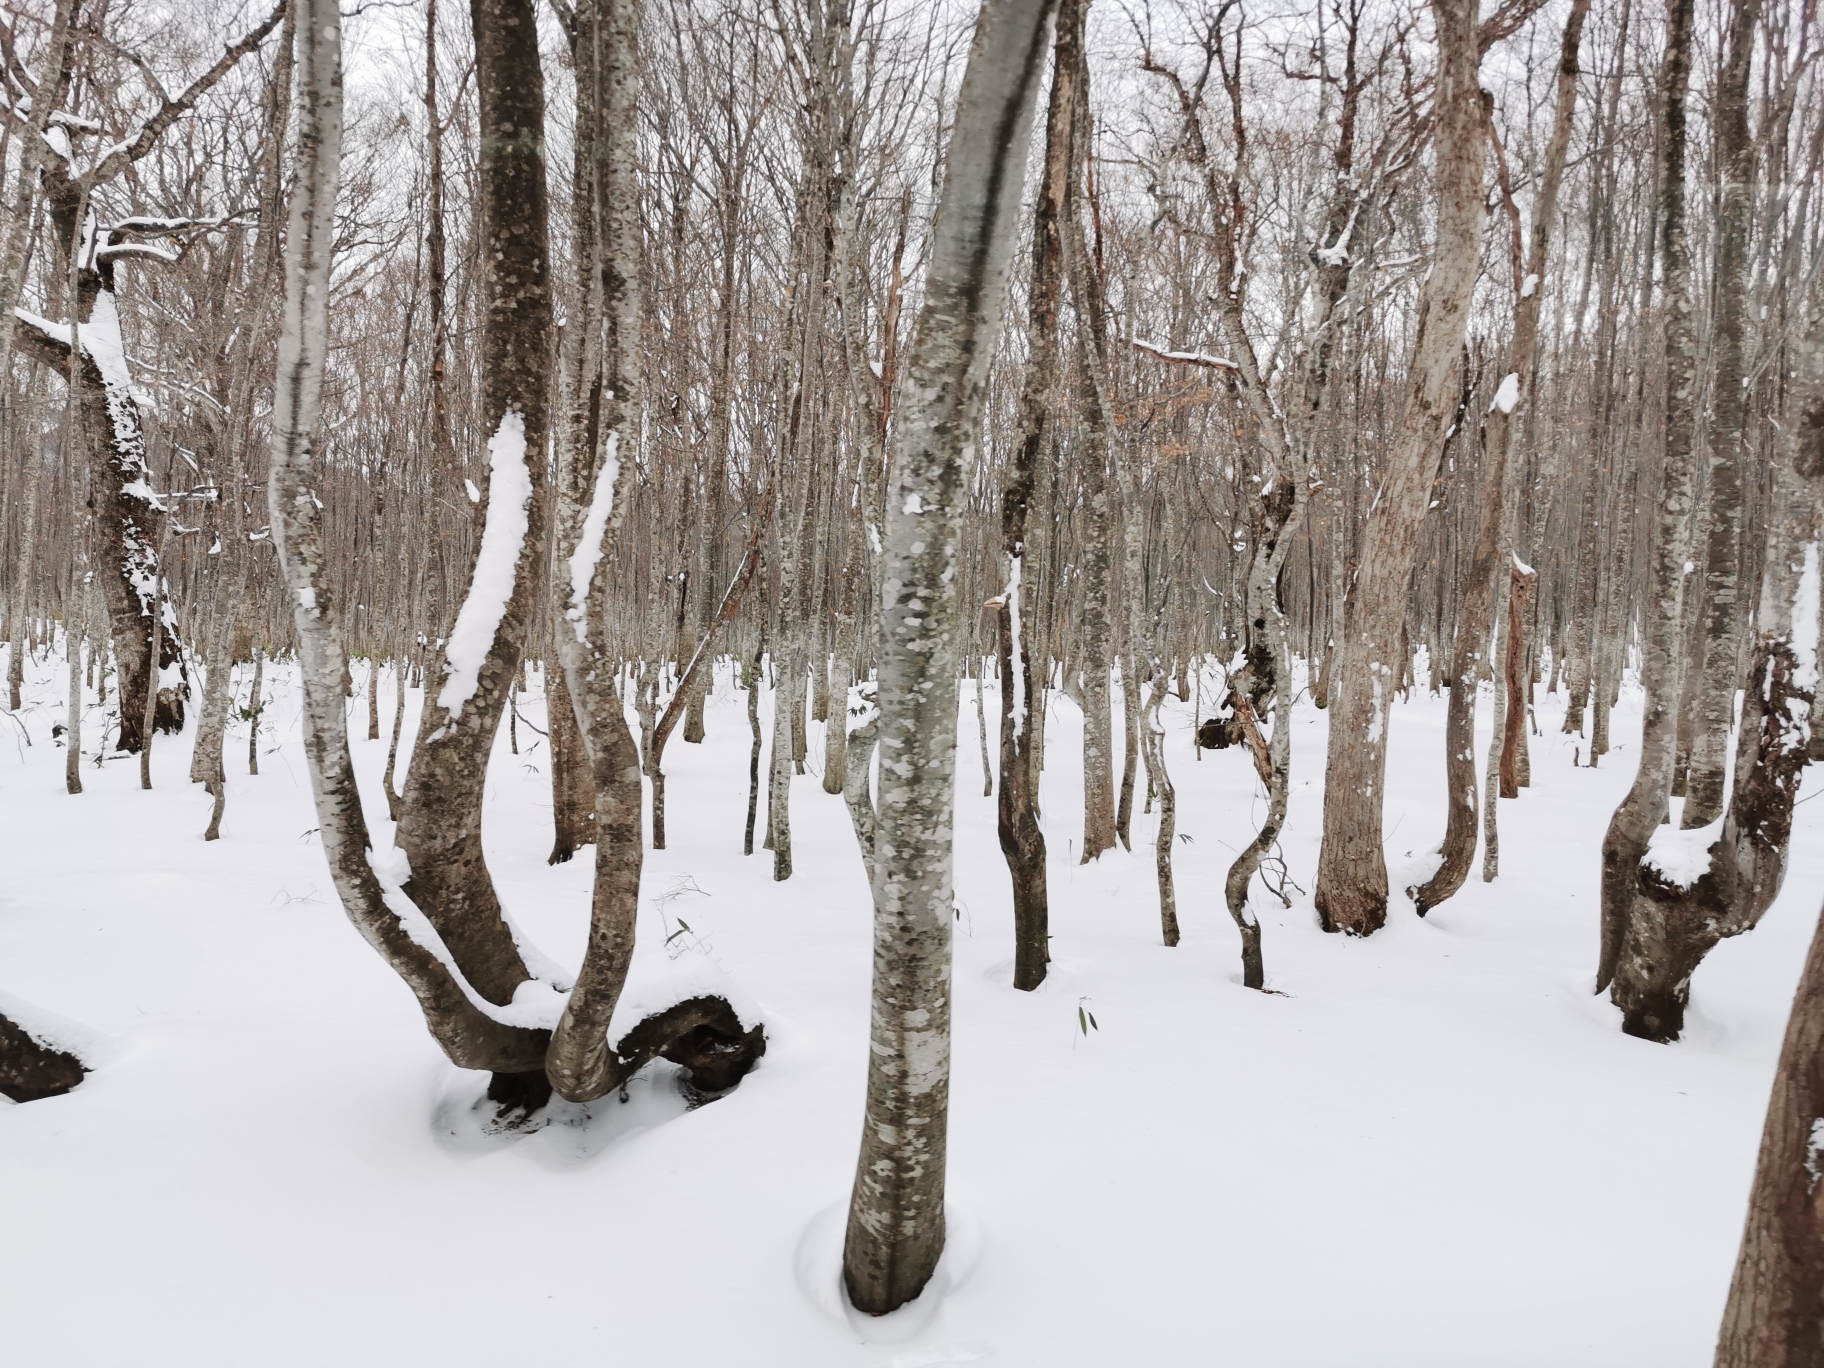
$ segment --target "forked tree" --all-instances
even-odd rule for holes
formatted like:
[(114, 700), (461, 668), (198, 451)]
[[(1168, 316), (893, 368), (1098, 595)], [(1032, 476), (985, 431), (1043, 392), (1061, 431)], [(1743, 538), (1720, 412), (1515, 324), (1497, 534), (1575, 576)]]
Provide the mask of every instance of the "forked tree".
[[(544, 220), (543, 94), (532, 7), (517, 0), (478, 0), (473, 10), (481, 107), (483, 231), (494, 242), (483, 284), (489, 310), (484, 369), (491, 413), (489, 500), (477, 562), (436, 687), (435, 718), (420, 742), (450, 758), (409, 784), (400, 826), (403, 837), (415, 800), (443, 805), (458, 841), (472, 822), (474, 862), (455, 845), (448, 868), (407, 870), (373, 848), (350, 762), (344, 709), (345, 611), (325, 575), (323, 508), (312, 488), (325, 473), (319, 434), (334, 210), (341, 163), (341, 25), (329, 0), (307, 0), (297, 56), (299, 173), (289, 213), (285, 303), (270, 498), (281, 562), (294, 608), (305, 694), (304, 733), (324, 849), (349, 917), (415, 991), (433, 1035), (454, 1063), (494, 1074), (488, 1094), (504, 1111), (536, 1109), (555, 1086), (574, 1101), (598, 1097), (660, 1054), (687, 1067), (697, 1088), (712, 1094), (734, 1084), (764, 1046), (760, 1028), (740, 1022), (724, 999), (693, 999), (638, 1022), (614, 1040), (607, 1031), (630, 958), (640, 859), (638, 758), (631, 767), (631, 805), (626, 766), (614, 768), (594, 715), (578, 716), (597, 774), (598, 880), (589, 948), (575, 987), (532, 978), (479, 857), (481, 773), (518, 663), (516, 639), (529, 619), (543, 543), (545, 385), (551, 345)], [(624, 734), (618, 694), (585, 677), (595, 703), (607, 691)], [(592, 14), (583, 14), (599, 53), (612, 42)], [(594, 570), (608, 508), (593, 529), (597, 553), (571, 562)], [(623, 876), (604, 889), (598, 870), (605, 861)], [(628, 71), (633, 29), (627, 29), (619, 50)], [(590, 486), (614, 488), (587, 470)], [(602, 792), (605, 767), (617, 787)]]

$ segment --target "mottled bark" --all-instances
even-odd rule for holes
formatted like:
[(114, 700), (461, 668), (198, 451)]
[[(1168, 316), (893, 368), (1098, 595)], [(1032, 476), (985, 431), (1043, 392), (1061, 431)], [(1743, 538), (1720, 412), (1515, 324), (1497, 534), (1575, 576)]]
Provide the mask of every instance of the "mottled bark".
[(881, 771), (875, 880), (875, 943), (866, 1113), (842, 1260), (846, 1289), (855, 1307), (878, 1315), (895, 1309), (923, 1291), (943, 1250), (951, 995), (952, 873), (958, 617), (955, 580), (961, 515), (970, 490), (963, 469), (964, 447), (974, 436), (999, 332), (1036, 95), (1041, 84), (1051, 8), (1047, 0), (985, 0), (958, 96), (920, 312), (902, 394), (883, 537), (879, 688)]
[(1027, 294), (1027, 363), (1019, 400), (1017, 437), (1001, 494), (1001, 549), (1006, 578), (993, 613), (1000, 689), (998, 839), (1012, 882), (1015, 947), (1014, 987), (1029, 992), (1043, 982), (1050, 956), (1046, 842), (1038, 817), (1039, 741), (1035, 731), (1044, 706), (1042, 680), (1036, 679), (1030, 625), (1041, 615), (1027, 573), (1038, 471), (1053, 439), (1052, 413), (1059, 366), (1059, 315), (1064, 279), (1062, 228), (1071, 209), (1083, 21), (1081, 0), (1061, 0), (1058, 9), (1041, 184), (1033, 211), (1032, 273)]
[(1742, 1242), (1722, 1320), (1715, 1360), (1716, 1368), (1814, 1368), (1824, 1360), (1824, 1192), (1820, 1192), (1820, 1155), (1824, 1150), (1824, 919), (1819, 919), (1788, 1021), (1763, 1129)]
[[(1556, 87), (1553, 126), (1533, 210), (1530, 245), (1514, 301), (1515, 323), (1502, 376), (1514, 375), (1514, 404), (1492, 404), (1481, 426), (1482, 485), (1475, 544), (1457, 605), (1455, 639), (1449, 673), (1445, 744), (1447, 819), (1438, 869), (1426, 883), (1409, 890), (1420, 916), (1455, 894), (1466, 880), (1476, 849), (1478, 785), (1474, 757), (1474, 719), (1479, 680), (1488, 672), (1486, 652), (1494, 625), (1494, 595), (1504, 541), (1511, 546), (1511, 521), (1506, 514), (1512, 501), (1519, 428), (1513, 414), (1532, 397), (1544, 276), (1550, 259), (1549, 247), (1574, 121), (1582, 32), (1590, 0), (1574, 0), (1562, 34)], [(1572, 705), (1581, 717), (1582, 693), (1573, 685)], [(1587, 663), (1581, 690), (1587, 693)]]
[(1173, 843), (1176, 836), (1176, 804), (1175, 789), (1164, 756), (1164, 728), (1160, 720), (1160, 712), (1170, 681), (1163, 672), (1155, 670), (1147, 707), (1142, 723), (1142, 751), (1147, 773), (1157, 799), (1159, 823), (1155, 841), (1155, 872), (1159, 895), (1162, 941), (1167, 948), (1177, 946), (1180, 936), (1172, 861)]
[(1440, 58), (1434, 112), (1437, 209), (1436, 244), (1430, 273), (1422, 289), (1403, 409), (1380, 490), (1363, 529), (1360, 563), (1346, 600), (1343, 665), (1332, 693), (1323, 834), (1314, 902), (1325, 930), (1367, 936), (1386, 922), (1387, 885), (1382, 820), (1389, 708), (1405, 664), (1397, 657), (1414, 560), (1433, 479), (1457, 402), (1455, 381), (1481, 243), (1483, 141), (1473, 0), (1433, 0)]
[[(467, 591), (440, 668), (431, 674), (405, 785), (396, 840), (411, 862), (412, 879), (405, 889), (436, 927), (468, 982), (491, 1003), (505, 1005), (530, 976), (505, 918), (482, 850), (482, 808), (488, 762), (532, 626), (544, 620), (541, 586), (550, 518), (546, 462), (553, 327), (548, 255), (543, 83), (531, 0), (473, 0), (480, 141), (478, 162), (482, 252), (480, 277), (484, 322), (480, 347), (481, 427), (487, 434), (490, 477), (475, 511), (484, 524)], [(479, 578), (491, 537), (507, 537), (516, 512), (525, 522), (518, 546), (503, 547), (511, 559), (511, 592), (503, 607), (489, 597), (498, 587)], [(508, 499), (523, 501), (521, 511), (494, 506)], [(520, 453), (499, 454), (517, 440)]]
[[(596, 859), (586, 956), (546, 1055), (545, 1072), (556, 1091), (573, 1102), (606, 1095), (655, 1056), (683, 1064), (698, 1089), (714, 1093), (733, 1086), (765, 1051), (763, 1027), (748, 1026), (721, 996), (695, 996), (644, 1019), (617, 1040), (609, 1030), (632, 960), (643, 857), (641, 759), (626, 717), (606, 634), (612, 541), (622, 513), (621, 451), (637, 446), (641, 373), (641, 223), (636, 170), (639, 12), (632, 0), (584, 0), (568, 19), (578, 90), (572, 237), (581, 273), (579, 315), (566, 333), (567, 416), (556, 476), (559, 573), (552, 578), (559, 652), (590, 766), (594, 797)], [(536, 55), (531, 5), (515, 0), (518, 38)]]
[(1709, 409), (1707, 528), (1699, 611), (1701, 636), (1688, 713), (1691, 736), (1681, 826), (1688, 829), (1709, 824), (1723, 811), (1727, 755), (1749, 607), (1740, 582), (1743, 557), (1743, 460), (1751, 457), (1747, 428), (1749, 392), (1746, 374), (1746, 334), (1752, 287), (1750, 256), (1756, 152), (1749, 124), (1749, 82), (1760, 0), (1737, 0), (1731, 5), (1728, 44), (1716, 92), (1717, 162), (1720, 177), (1712, 329), (1709, 348), (1713, 371), (1707, 390)]
[(744, 834), (743, 853), (749, 856), (753, 854), (760, 784), (761, 759), (763, 748), (763, 734), (759, 717), (758, 705), (761, 682), (764, 677), (761, 652), (757, 652), (753, 661), (747, 663), (744, 670), (744, 687), (746, 694), (746, 711), (750, 729), (749, 792)]
[[(92, 268), (79, 271), (79, 323), (74, 330), (83, 354), (72, 364), (70, 343), (21, 318), (13, 325), (14, 346), (74, 380), (80, 437), (89, 469), (90, 530), (115, 654), (119, 703), (118, 750), (136, 753), (142, 748), (148, 704), (157, 707), (152, 638), (159, 609), (165, 605), (157, 550), (169, 514), (151, 486), (143, 429), (123, 376), (105, 377), (90, 345), (101, 345), (93, 334), (104, 334), (118, 347), (119, 323), (109, 266), (105, 272)], [(176, 664), (178, 644), (162, 632), (160, 665)]]
[(304, 746), (319, 823), (318, 830), (336, 889), (352, 922), (413, 990), (433, 1035), (454, 1063), (469, 1068), (515, 1073), (539, 1067), (547, 1033), (502, 1023), (491, 1016), (435, 952), (408, 931), (371, 863), (371, 843), (349, 753), (342, 681), (346, 666), (340, 606), (330, 591), (323, 534), (324, 515), (313, 490), (320, 478), (317, 438), (328, 331), (326, 314), (342, 127), (340, 17), (335, 0), (295, 0), (301, 7), (296, 65), (298, 85), (297, 179), (288, 213), (284, 307), (273, 415), (272, 467), (268, 487), (274, 539), (297, 627), (304, 698)]
[[(1601, 943), (1595, 991), (1609, 989), (1638, 901), (1639, 871), (1649, 838), (1666, 814), (1675, 751), (1683, 602), (1693, 488), (1692, 440), (1699, 372), (1693, 316), (1693, 286), (1685, 224), (1686, 101), (1689, 88), (1694, 0), (1669, 0), (1666, 54), (1660, 80), (1663, 104), (1657, 217), (1663, 275), (1662, 359), (1667, 379), (1660, 500), (1656, 510), (1648, 589), (1641, 630), (1641, 682), (1645, 695), (1642, 740), (1637, 775), (1607, 828), (1603, 845)], [(1658, 1034), (1673, 1024), (1635, 1021), (1635, 1030)]]
[(842, 793), (856, 838), (870, 887), (874, 884), (876, 868), (875, 853), (877, 817), (871, 786), (873, 760), (878, 738), (878, 710), (871, 705), (861, 713), (858, 723), (847, 737)]
[[(1084, 821), (1080, 863), (1088, 863), (1116, 845), (1116, 784), (1114, 776), (1111, 682), (1113, 655), (1112, 559), (1111, 546), (1114, 517), (1109, 490), (1110, 433), (1101, 423), (1084, 423), (1078, 463), (1084, 491), (1084, 539), (1079, 557), (1081, 600), (1076, 626), (1080, 653), (1072, 668), (1080, 671), (1081, 705), (1084, 719), (1083, 748)], [(1076, 387), (1078, 408), (1087, 410), (1094, 402), (1090, 360), (1082, 352), (1091, 344), (1081, 323), (1077, 330)]]
[[(1604, 849), (1604, 931), (1616, 936), (1610, 997), (1623, 1012), (1623, 1031), (1657, 1041), (1676, 1039), (1682, 1030), (1692, 974), (1717, 941), (1753, 929), (1778, 894), (1789, 859), (1792, 815), (1808, 752), (1810, 716), (1819, 685), (1817, 643), (1812, 627), (1819, 609), (1820, 512), (1824, 509), (1824, 319), (1786, 349), (1788, 411), (1779, 428), (1768, 533), (1731, 788), (1703, 873), (1689, 882), (1667, 876), (1646, 849), (1627, 868), (1614, 866), (1615, 826)], [(1660, 827), (1662, 838), (1695, 839)], [(1609, 920), (1617, 908), (1623, 914), (1617, 927)]]

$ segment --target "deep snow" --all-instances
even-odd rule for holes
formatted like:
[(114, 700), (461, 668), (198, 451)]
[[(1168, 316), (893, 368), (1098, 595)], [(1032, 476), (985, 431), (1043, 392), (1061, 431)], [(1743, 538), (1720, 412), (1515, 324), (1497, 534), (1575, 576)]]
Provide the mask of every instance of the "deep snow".
[[(252, 1368), (599, 1363), (652, 1368), (1001, 1365), (1666, 1368), (1707, 1364), (1735, 1250), (1773, 1061), (1824, 883), (1824, 805), (1801, 802), (1787, 890), (1757, 933), (1721, 945), (1697, 975), (1688, 1039), (1668, 1048), (1623, 1037), (1614, 1010), (1592, 995), (1599, 837), (1632, 772), (1639, 699), (1626, 702), (1601, 769), (1574, 768), (1558, 697), (1541, 696), (1530, 790), (1501, 805), (1503, 872), (1420, 921), (1397, 896), (1387, 930), (1363, 942), (1322, 935), (1304, 897), (1286, 911), (1257, 890), (1271, 995), (1244, 990), (1220, 878), (1263, 806), (1249, 760), (1237, 750), (1193, 758), (1190, 705), (1167, 707), (1167, 753), (1179, 791), (1179, 949), (1160, 946), (1148, 817), (1135, 816), (1135, 848), (1080, 867), (1080, 717), (1055, 698), (1044, 781), (1056, 962), (1040, 993), (1012, 991), (1009, 896), (965, 689), (959, 752), (955, 1044), (945, 1293), (884, 1324), (847, 1318), (834, 1294), (836, 1245), (862, 1118), (869, 952), (868, 898), (843, 805), (808, 774), (792, 786), (796, 877), (775, 885), (767, 855), (740, 856), (749, 739), (742, 695), (720, 676), (704, 745), (667, 747), (672, 849), (647, 855), (641, 955), (706, 956), (751, 996), (771, 1035), (765, 1063), (728, 1098), (687, 1113), (665, 1064), (613, 1096), (524, 1136), (488, 1135), (470, 1111), (484, 1080), (443, 1063), (406, 990), (342, 916), (316, 842), (290, 674), (273, 669), (260, 777), (245, 775), (245, 727), (232, 730), (225, 839), (202, 843), (209, 799), (185, 783), (191, 742), (159, 738), (150, 794), (128, 758), (84, 767), (85, 795), (63, 793), (61, 670), (33, 663), (22, 740), (0, 735), (0, 989), (113, 1038), (106, 1062), (71, 1096), (0, 1109), (0, 1362), (38, 1368)], [(512, 757), (503, 727), (486, 809), (488, 859), (515, 920), (547, 954), (574, 967), (586, 929), (588, 857), (551, 869), (547, 756), (529, 726)], [(1392, 880), (1425, 860), (1443, 829), (1442, 701), (1420, 691), (1392, 708), (1387, 831)], [(1315, 865), (1326, 717), (1299, 704), (1286, 858), (1307, 891)], [(384, 742), (353, 742), (375, 820)], [(521, 714), (545, 725), (537, 683)]]

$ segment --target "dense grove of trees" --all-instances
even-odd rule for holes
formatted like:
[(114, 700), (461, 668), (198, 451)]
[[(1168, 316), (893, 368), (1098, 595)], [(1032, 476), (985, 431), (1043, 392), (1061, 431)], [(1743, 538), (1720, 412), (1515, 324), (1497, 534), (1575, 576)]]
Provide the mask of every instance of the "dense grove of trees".
[[(854, 1304), (879, 1313), (918, 1295), (942, 1251), (953, 786), (958, 704), (999, 678), (998, 811), (1016, 911), (1016, 988), (1045, 979), (1048, 852), (1038, 818), (1048, 695), (1083, 709), (1084, 862), (1133, 839), (1134, 807), (1156, 805), (1160, 934), (1175, 945), (1174, 790), (1157, 718), (1168, 692), (1196, 705), (1199, 742), (1256, 768), (1267, 801), (1225, 884), (1248, 987), (1264, 987), (1269, 956), (1255, 912), (1288, 810), (1291, 708), (1306, 695), (1332, 719), (1315, 908), (1326, 930), (1371, 936), (1402, 893), (1423, 913), (1499, 870), (1498, 800), (1525, 801), (1535, 696), (1563, 693), (1582, 764), (1603, 764), (1625, 674), (1646, 691), (1637, 777), (1604, 838), (1598, 980), (1636, 1036), (1678, 1039), (1693, 971), (1719, 939), (1752, 929), (1780, 890), (1801, 769), (1817, 753), (1820, 511), (1824, 509), (1824, 26), (1810, 0), (1501, 2), (984, 0), (980, 11), (870, 0), (480, 0), (339, 13), (333, 0), (153, 7), (122, 0), (8, 0), (0, 33), (0, 610), (14, 710), (30, 655), (69, 662), (68, 788), (81, 791), (83, 749), (149, 753), (187, 726), (224, 835), (230, 717), (258, 726), (261, 671), (296, 665), (325, 850), (349, 916), (410, 987), (450, 1059), (489, 1072), (503, 1113), (600, 1096), (659, 1054), (683, 1064), (706, 1096), (734, 1086), (765, 1047), (765, 1029), (716, 996), (687, 999), (608, 1039), (630, 959), (644, 843), (665, 844), (664, 748), (701, 742), (716, 661), (749, 692), (748, 843), (791, 879), (793, 785), (819, 737), (824, 788), (847, 802), (877, 904), (872, 1066), (845, 1268)], [(1814, 948), (1783, 1055), (1718, 1363), (1824, 1363), (1824, 1208), (1816, 1198), (1824, 965)], [(556, 861), (594, 847), (590, 950), (574, 981), (543, 981), (518, 952), (481, 854), (481, 795), (490, 748), (530, 670), (549, 680)], [(1381, 820), (1392, 701), (1421, 684), (1449, 695), (1436, 872), (1412, 889), (1389, 889)], [(391, 719), (387, 794), (403, 864), (371, 851), (343, 719), (361, 689), (371, 738)], [(0, 1017), (0, 1082), (19, 1100), (73, 1087), (81, 1060)], [(1492, 687), (1495, 742), (1477, 770), (1474, 709)], [(426, 694), (416, 743), (400, 736), (407, 688)], [(106, 735), (80, 733), (89, 700), (107, 707)]]

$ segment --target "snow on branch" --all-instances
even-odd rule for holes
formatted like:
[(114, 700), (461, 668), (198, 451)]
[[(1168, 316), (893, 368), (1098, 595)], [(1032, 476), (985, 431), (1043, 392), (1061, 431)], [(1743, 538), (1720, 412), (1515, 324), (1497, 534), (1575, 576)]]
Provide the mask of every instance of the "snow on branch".
[(169, 263), (177, 263), (180, 259), (180, 253), (174, 249), (151, 243), (117, 243), (99, 247), (94, 255), (96, 262), (132, 257), (153, 259)]
[(231, 214), (205, 218), (182, 218), (135, 216), (114, 222), (107, 231), (112, 235), (129, 233), (142, 238), (160, 238), (191, 230), (203, 230), (231, 225), (240, 225), (250, 222), (254, 214), (253, 210), (239, 210)]
[(1239, 366), (1231, 359), (1198, 352), (1176, 352), (1136, 338), (1132, 343), (1135, 349), (1165, 362), (1194, 365), (1208, 368), (1239, 371)]
[(267, 17), (236, 42), (227, 46), (219, 60), (175, 98), (169, 98), (128, 138), (106, 149), (82, 177), (91, 187), (109, 181), (128, 165), (148, 155), (161, 135), (184, 114), (277, 27), (284, 14), (287, 0), (279, 0)]

